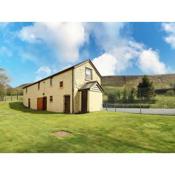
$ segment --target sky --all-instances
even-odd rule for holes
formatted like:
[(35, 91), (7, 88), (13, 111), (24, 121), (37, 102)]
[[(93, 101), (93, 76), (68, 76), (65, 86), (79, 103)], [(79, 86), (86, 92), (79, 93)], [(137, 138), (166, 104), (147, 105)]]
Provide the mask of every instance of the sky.
[(151, 23), (147, 22), (127, 23), (118, 22), (114, 23), (98, 23), (71, 23), (67, 22), (61, 23), (60, 22), (56, 23), (45, 22), (39, 23), (23, 23), (0, 23), (0, 68), (5, 69), (11, 80), (10, 84), (13, 88), (22, 84), (36, 81), (73, 65), (87, 59), (91, 59), (99, 71), (103, 75), (117, 75), (160, 74), (175, 73), (175, 23)]

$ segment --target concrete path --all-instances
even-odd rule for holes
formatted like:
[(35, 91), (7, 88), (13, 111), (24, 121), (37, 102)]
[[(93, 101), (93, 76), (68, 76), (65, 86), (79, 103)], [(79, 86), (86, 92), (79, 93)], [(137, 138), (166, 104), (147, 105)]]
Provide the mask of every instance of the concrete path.
[[(175, 109), (169, 109), (153, 108), (144, 108), (146, 109), (141, 109), (141, 113), (144, 114), (153, 114), (168, 115), (175, 115)], [(121, 112), (136, 113), (140, 113), (140, 108), (106, 108), (108, 109), (104, 108), (105, 110), (113, 112)]]

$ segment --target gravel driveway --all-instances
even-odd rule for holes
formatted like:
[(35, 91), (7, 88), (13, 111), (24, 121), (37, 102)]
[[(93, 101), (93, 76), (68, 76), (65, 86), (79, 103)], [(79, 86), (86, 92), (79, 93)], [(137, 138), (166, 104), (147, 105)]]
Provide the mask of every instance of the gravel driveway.
[(140, 112), (140, 108), (106, 108), (108, 109), (104, 108), (105, 110), (113, 112), (121, 112), (136, 113), (149, 114), (153, 114), (168, 115), (175, 115), (175, 109), (170, 109), (154, 108), (145, 108), (141, 109), (141, 110)]

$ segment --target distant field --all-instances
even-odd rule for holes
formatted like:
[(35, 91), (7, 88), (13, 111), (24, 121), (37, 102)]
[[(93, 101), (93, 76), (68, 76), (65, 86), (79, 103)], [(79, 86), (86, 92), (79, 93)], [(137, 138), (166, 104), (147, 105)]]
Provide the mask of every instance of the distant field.
[[(11, 102), (9, 103), (0, 103), (0, 152), (17, 152), (48, 153), (52, 152), (55, 153), (119, 153), (127, 153), (134, 152), (132, 153), (149, 152), (156, 153), (160, 152), (175, 153), (175, 117), (172, 116), (146, 115), (123, 113), (107, 112), (98, 112), (83, 114), (62, 114), (49, 112), (33, 111), (26, 108), (19, 102)], [(58, 131), (65, 131), (71, 133), (70, 135), (64, 138), (56, 137), (53, 133)]]

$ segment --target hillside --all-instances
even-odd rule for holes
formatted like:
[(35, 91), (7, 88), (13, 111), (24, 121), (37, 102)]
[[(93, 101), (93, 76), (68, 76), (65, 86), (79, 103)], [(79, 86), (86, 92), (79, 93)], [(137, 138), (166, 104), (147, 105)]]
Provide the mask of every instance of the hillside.
[[(121, 87), (136, 87), (141, 80), (143, 76), (144, 75), (136, 75), (132, 76), (103, 76), (102, 79), (102, 86), (106, 86)], [(165, 74), (161, 75), (150, 75), (148, 76), (151, 81), (153, 82), (155, 87), (158, 88), (167, 88), (171, 87), (171, 84), (175, 84), (175, 74)]]

